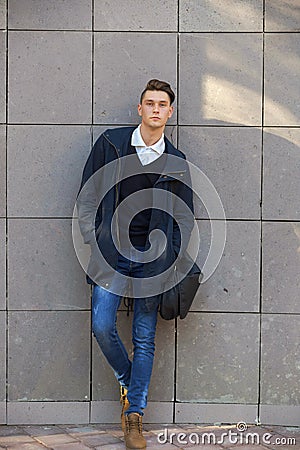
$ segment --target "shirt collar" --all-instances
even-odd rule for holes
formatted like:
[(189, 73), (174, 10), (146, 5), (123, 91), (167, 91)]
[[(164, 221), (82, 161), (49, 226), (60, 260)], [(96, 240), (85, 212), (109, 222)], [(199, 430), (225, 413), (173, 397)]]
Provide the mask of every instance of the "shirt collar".
[(135, 147), (150, 148), (159, 154), (163, 154), (165, 147), (164, 136), (164, 132), (162, 135), (160, 139), (154, 144), (148, 147), (146, 145), (142, 138), (140, 130), (141, 126), (141, 124), (133, 131), (131, 141), (131, 145)]

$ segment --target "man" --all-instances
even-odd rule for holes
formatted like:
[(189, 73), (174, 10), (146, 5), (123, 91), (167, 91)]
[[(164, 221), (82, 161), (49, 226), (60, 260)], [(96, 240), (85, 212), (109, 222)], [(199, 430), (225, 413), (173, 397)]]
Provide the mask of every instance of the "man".
[[(147, 397), (154, 357), (156, 323), (160, 297), (158, 293), (163, 291), (163, 286), (158, 287), (160, 273), (171, 267), (182, 249), (186, 248), (193, 224), (186, 217), (186, 213), (180, 207), (182, 200), (193, 214), (192, 192), (189, 186), (189, 173), (184, 154), (175, 148), (164, 135), (166, 123), (172, 117), (175, 94), (168, 83), (154, 79), (149, 81), (141, 95), (138, 111), (142, 123), (137, 127), (125, 127), (105, 131), (96, 142), (85, 165), (77, 203), (79, 223), (85, 243), (90, 244), (92, 252), (86, 280), (92, 285), (92, 329), (100, 348), (111, 366), (120, 385), (122, 409), (121, 418), (127, 449), (142, 449), (146, 447), (146, 441), (142, 434), (142, 421), (143, 411), (147, 404)], [(117, 332), (116, 317), (121, 300), (125, 297), (134, 299), (132, 338), (134, 348), (133, 361), (129, 360), (127, 352)], [(155, 234), (159, 229), (161, 233)]]

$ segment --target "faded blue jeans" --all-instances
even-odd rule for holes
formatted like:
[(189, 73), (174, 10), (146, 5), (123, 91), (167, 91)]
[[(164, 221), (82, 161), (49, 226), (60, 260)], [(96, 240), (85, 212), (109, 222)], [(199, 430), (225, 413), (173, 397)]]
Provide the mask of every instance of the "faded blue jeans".
[[(117, 311), (123, 296), (112, 293), (97, 285), (93, 286), (92, 303), (92, 329), (96, 339), (105, 357), (112, 368), (119, 383), (128, 389), (127, 397), (130, 404), (126, 414), (136, 412), (143, 415), (143, 410), (147, 404), (147, 395), (152, 371), (155, 347), (155, 336), (157, 320), (158, 301), (158, 297), (146, 298), (138, 298), (134, 299), (134, 307), (132, 331), (132, 339), (134, 350), (133, 359), (131, 363), (127, 352), (119, 336), (117, 329)], [(134, 262), (120, 255), (118, 262), (117, 271), (125, 275), (137, 277), (143, 277), (143, 264), (139, 262)]]

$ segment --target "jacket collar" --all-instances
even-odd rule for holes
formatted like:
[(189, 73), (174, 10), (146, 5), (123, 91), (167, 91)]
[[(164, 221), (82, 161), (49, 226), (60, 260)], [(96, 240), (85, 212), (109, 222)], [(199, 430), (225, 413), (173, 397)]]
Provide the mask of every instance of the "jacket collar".
[[(124, 127), (112, 129), (107, 129), (104, 133), (105, 138), (118, 150), (119, 156), (123, 156), (126, 154), (127, 148), (130, 142), (132, 133), (137, 126), (131, 127)], [(174, 147), (172, 143), (168, 140), (166, 136), (164, 136), (166, 146), (164, 151), (168, 154), (171, 154), (184, 159), (184, 154)]]

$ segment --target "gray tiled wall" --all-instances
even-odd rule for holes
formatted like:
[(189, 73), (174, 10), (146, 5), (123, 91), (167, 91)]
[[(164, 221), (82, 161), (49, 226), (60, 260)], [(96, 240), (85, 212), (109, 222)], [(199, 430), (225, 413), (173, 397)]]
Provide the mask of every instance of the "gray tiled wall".
[[(51, 2), (40, 0), (0, 0), (0, 380), (0, 423), (76, 423), (119, 420), (118, 386), (90, 331), (90, 291), (72, 245), (72, 214), (83, 165), (94, 140), (105, 128), (139, 123), (136, 107), (140, 93), (150, 78), (169, 79), (177, 95), (176, 109), (166, 133), (211, 180), (220, 195), (227, 219), (227, 241), (221, 261), (213, 276), (200, 288), (190, 313), (184, 321), (165, 322), (159, 319), (155, 361), (145, 421), (211, 422), (258, 421), (267, 424), (300, 425), (299, 365), (300, 219), (300, 135), (299, 92), (300, 64), (300, 6), (298, 0), (216, 0), (210, 3), (191, 0), (145, 0), (141, 9), (135, 1), (68, 0)], [(211, 229), (204, 208), (197, 203), (196, 211), (201, 237), (200, 263), (204, 261), (209, 250)], [(122, 307), (119, 313), (120, 331), (130, 352), (130, 319)]]

